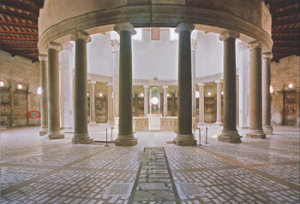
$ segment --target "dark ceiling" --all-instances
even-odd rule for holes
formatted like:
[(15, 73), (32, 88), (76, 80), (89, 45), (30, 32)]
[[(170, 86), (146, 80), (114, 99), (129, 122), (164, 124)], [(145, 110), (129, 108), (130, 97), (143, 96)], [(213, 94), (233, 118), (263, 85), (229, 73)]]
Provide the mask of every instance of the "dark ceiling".
[[(10, 53), (12, 56), (19, 55), (31, 59), (33, 62), (38, 61), (38, 50), (37, 46), (38, 40), (38, 23), (39, 9), (43, 8), (44, 0), (0, 0), (0, 49)], [(265, 0), (265, 3), (269, 6), (272, 16), (272, 37), (274, 42), (273, 51), (273, 61), (277, 61), (280, 59), (291, 55), (295, 55), (299, 56), (299, 17), (300, 19), (299, 9), (300, 5), (298, 0)]]

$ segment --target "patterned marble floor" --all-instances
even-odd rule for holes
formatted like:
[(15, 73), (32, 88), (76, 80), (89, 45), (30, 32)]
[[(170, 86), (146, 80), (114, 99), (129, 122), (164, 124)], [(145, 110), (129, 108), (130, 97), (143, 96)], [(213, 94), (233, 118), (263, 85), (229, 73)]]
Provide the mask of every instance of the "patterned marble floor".
[[(243, 136), (241, 144), (230, 144), (218, 142), (217, 137), (223, 127), (208, 126), (208, 143), (202, 146), (184, 147), (178, 147), (169, 143), (175, 137), (175, 133), (169, 132), (138, 132), (134, 134), (138, 139), (138, 145), (131, 147), (117, 147), (111, 143), (105, 148), (103, 143), (96, 143), (89, 145), (75, 145), (71, 143), (72, 134), (70, 130), (66, 130), (65, 139), (50, 141), (37, 135), (39, 127), (13, 128), (1, 131), (1, 194), (0, 203), (81, 203), (85, 204), (108, 203), (163, 203), (170, 204), (185, 203), (189, 204), (208, 203), (258, 203), (300, 203), (299, 178), (300, 168), (299, 141), (299, 127), (292, 127), (274, 126), (274, 135), (268, 135), (265, 140), (245, 138), (246, 129), (238, 131)], [(130, 199), (140, 189), (155, 188), (155, 184), (158, 188), (174, 193), (168, 199), (162, 200), (160, 196), (155, 199), (143, 199), (141, 194), (138, 200)], [(110, 127), (102, 125), (89, 128), (90, 136), (96, 140), (105, 140), (105, 129), (108, 128), (108, 137), (110, 141)], [(159, 172), (163, 174), (163, 185), (151, 180), (146, 180), (140, 177), (145, 174), (146, 178)], [(153, 147), (158, 148), (165, 153), (152, 151), (147, 158), (147, 147), (150, 151)], [(166, 162), (162, 165), (155, 165), (154, 162)], [(198, 139), (199, 130), (196, 130), (196, 139)], [(202, 126), (202, 137), (205, 132)], [(113, 132), (113, 140), (117, 133)]]

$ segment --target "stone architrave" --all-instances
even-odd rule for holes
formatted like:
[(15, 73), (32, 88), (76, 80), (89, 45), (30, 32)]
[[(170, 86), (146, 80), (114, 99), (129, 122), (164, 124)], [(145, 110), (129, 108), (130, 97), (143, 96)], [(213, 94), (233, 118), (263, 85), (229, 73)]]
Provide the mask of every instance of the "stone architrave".
[(224, 49), (223, 53), (224, 57), (223, 78), (224, 82), (223, 83), (223, 88), (224, 92), (223, 97), (223, 129), (220, 135), (218, 135), (218, 140), (223, 142), (238, 143), (242, 142), (238, 133), (236, 126), (236, 101), (237, 103), (236, 96), (236, 52), (235, 47), (236, 38), (240, 38), (240, 34), (236, 32), (230, 30), (226, 30), (220, 35), (220, 39), (224, 44)]
[(168, 113), (168, 107), (167, 94), (167, 90), (168, 86), (167, 85), (163, 85), (165, 86), (162, 86), (163, 90), (163, 107), (164, 105), (163, 112), (163, 116), (166, 117), (167, 117)]
[(191, 52), (191, 33), (194, 28), (193, 24), (180, 23), (177, 27), (175, 31), (179, 34), (178, 59), (178, 132), (176, 138), (174, 139), (174, 143), (179, 146), (187, 146), (196, 145), (196, 141), (192, 132), (192, 75)]
[(221, 125), (221, 126), (223, 125), (222, 120), (222, 111), (221, 113), (222, 105), (222, 98), (221, 89), (221, 85), (223, 82), (223, 80), (216, 80), (215, 82), (217, 85), (217, 118), (216, 123), (217, 125)]
[(249, 138), (265, 139), (267, 135), (263, 132), (262, 125), (262, 46), (261, 42), (257, 41), (248, 44), (248, 48), (250, 49), (250, 98), (250, 129), (248, 133), (246, 133), (246, 137)]
[(205, 83), (198, 83), (199, 89), (199, 121), (197, 125), (200, 126), (205, 125), (204, 118), (204, 93), (205, 95), (204, 90)]
[(40, 54), (39, 56), (40, 66), (40, 73), (41, 93), (41, 127), (39, 133), (40, 136), (43, 136), (47, 134), (48, 132), (48, 99), (47, 80), (47, 62), (48, 60), (47, 55), (44, 55)]
[(90, 96), (90, 121), (89, 126), (97, 126), (95, 115), (95, 87), (96, 81), (92, 80), (90, 82), (91, 86), (90, 84), (90, 94), (89, 92)]
[(113, 92), (113, 85), (111, 84), (107, 84), (108, 90), (107, 102), (108, 104), (108, 123), (109, 125), (113, 125), (114, 120), (113, 115), (113, 100), (112, 96)]
[(61, 133), (60, 128), (60, 116), (59, 83), (59, 52), (62, 51), (63, 47), (59, 44), (58, 43), (50, 42), (47, 47), (48, 53), (48, 132), (47, 137), (50, 139), (63, 139), (65, 135)]
[(94, 139), (90, 139), (88, 134), (87, 109), (87, 42), (92, 41), (89, 35), (81, 31), (72, 34), (70, 41), (75, 41), (75, 66), (74, 101), (74, 135), (71, 141), (75, 144), (83, 144), (92, 143)]
[(148, 115), (148, 111), (149, 97), (148, 88), (150, 87), (147, 85), (145, 85), (143, 86), (144, 90), (144, 117), (147, 117)]
[(262, 103), (263, 121), (262, 119), (263, 131), (268, 135), (272, 135), (273, 133), (273, 129), (271, 125), (271, 109), (270, 90), (271, 81), (270, 74), (270, 64), (272, 57), (272, 53), (268, 52), (270, 53), (264, 53), (262, 54), (263, 58), (262, 78)]
[(133, 27), (131, 23), (127, 22), (123, 23), (115, 24), (114, 30), (119, 33), (120, 37), (120, 46), (119, 69), (119, 130), (118, 136), (115, 141), (117, 146), (132, 146), (137, 144), (137, 140), (138, 139), (134, 138), (132, 123), (133, 118), (132, 115), (132, 49), (131, 36), (135, 34), (136, 32)]

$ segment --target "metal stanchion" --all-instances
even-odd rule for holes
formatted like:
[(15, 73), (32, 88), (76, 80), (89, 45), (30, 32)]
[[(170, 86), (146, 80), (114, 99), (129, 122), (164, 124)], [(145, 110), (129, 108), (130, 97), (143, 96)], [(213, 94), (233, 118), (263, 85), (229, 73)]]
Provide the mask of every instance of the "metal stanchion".
[(201, 130), (199, 126), (199, 142), (198, 146), (202, 146), (201, 141)]
[(113, 127), (111, 125), (111, 140), (109, 141), (113, 141)]
[(107, 127), (106, 129), (106, 143), (105, 147), (108, 147), (107, 142)]
[(205, 144), (209, 144), (208, 141), (208, 127), (206, 127), (206, 133)]

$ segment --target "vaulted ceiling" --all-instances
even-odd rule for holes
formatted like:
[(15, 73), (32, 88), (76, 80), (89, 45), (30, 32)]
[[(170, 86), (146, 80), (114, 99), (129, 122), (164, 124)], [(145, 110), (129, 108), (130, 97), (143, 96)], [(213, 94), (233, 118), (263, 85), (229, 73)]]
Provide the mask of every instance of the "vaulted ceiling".
[[(38, 23), (39, 9), (43, 8), (44, 0), (0, 0), (0, 49), (10, 53), (12, 56), (19, 55), (31, 59), (33, 62), (38, 61), (38, 50), (37, 46), (38, 40)], [(272, 37), (274, 42), (273, 51), (273, 61), (277, 61), (282, 58), (292, 55), (299, 55), (299, 21), (300, 17), (299, 10), (300, 5), (299, 0), (265, 0), (265, 4), (269, 5), (272, 16)]]

